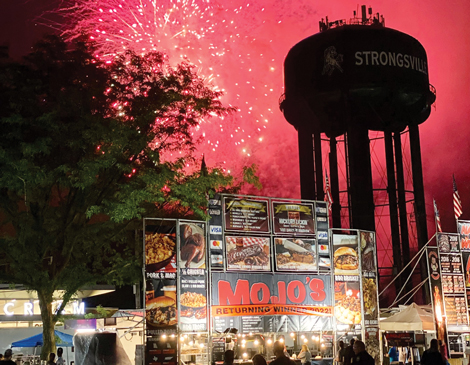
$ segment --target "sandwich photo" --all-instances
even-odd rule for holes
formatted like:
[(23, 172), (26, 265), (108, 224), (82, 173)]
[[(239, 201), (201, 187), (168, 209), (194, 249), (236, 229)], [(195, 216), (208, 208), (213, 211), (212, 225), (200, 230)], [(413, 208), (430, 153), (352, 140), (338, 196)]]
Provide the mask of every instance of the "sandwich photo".
[(336, 269), (347, 270), (358, 270), (358, 255), (356, 250), (352, 248), (348, 247), (339, 247), (334, 253), (334, 265)]
[(146, 306), (146, 318), (147, 322), (153, 325), (171, 325), (176, 324), (176, 303), (174, 299), (166, 296), (161, 296), (147, 301)]

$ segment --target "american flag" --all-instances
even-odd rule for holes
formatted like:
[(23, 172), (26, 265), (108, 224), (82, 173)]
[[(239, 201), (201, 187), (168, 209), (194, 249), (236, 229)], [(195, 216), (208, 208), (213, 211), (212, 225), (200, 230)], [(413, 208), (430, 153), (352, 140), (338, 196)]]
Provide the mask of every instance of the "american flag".
[(325, 182), (326, 200), (329, 205), (329, 209), (331, 212), (333, 201), (333, 200), (331, 192), (331, 188), (329, 182), (328, 176), (326, 170), (325, 173)]
[(456, 183), (454, 175), (453, 176), (453, 202), (455, 219), (457, 219), (463, 214), (461, 200), (458, 192)]
[(437, 206), (436, 201), (433, 199), (434, 212), (435, 218), (436, 227), (438, 232), (442, 232), (442, 228), (441, 225), (439, 212)]

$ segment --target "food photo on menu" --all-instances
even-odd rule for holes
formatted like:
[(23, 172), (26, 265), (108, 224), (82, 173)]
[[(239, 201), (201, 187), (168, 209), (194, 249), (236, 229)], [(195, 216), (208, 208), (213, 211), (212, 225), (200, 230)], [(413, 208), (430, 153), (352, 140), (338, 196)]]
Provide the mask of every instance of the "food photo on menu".
[(175, 234), (151, 233), (145, 233), (145, 254), (146, 272), (155, 272), (159, 271), (172, 272), (176, 272), (176, 238)]
[(337, 322), (350, 325), (360, 324), (362, 319), (361, 310), (360, 286), (358, 281), (352, 282), (347, 282), (335, 281), (335, 307), (334, 312)]
[(373, 320), (377, 319), (378, 315), (378, 305), (377, 284), (375, 278), (368, 278), (362, 277), (362, 288), (363, 294), (364, 310), (365, 318), (369, 320)]
[(271, 267), (270, 258), (270, 239), (265, 237), (253, 237), (231, 236), (225, 236), (227, 270), (242, 270), (265, 271), (270, 271)]
[(357, 236), (347, 235), (333, 235), (333, 244), (334, 248), (333, 259), (333, 263), (335, 274), (352, 275), (359, 275), (359, 264)]
[(180, 267), (191, 268), (206, 268), (205, 256), (206, 257), (205, 251), (206, 245), (204, 230), (202, 224), (190, 223), (180, 225)]
[(176, 295), (176, 280), (160, 280), (152, 279), (150, 282), (151, 285), (150, 290), (146, 290), (146, 303), (145, 307), (146, 313), (146, 323), (149, 328), (157, 328), (162, 327), (175, 326), (177, 322)]
[(315, 240), (309, 239), (281, 238), (274, 238), (275, 244), (276, 268), (280, 271), (310, 271), (317, 270), (318, 265), (317, 264), (316, 245)]
[(362, 271), (374, 272), (376, 271), (375, 256), (375, 233), (371, 232), (367, 232), (361, 231), (360, 234), (361, 239), (360, 243), (361, 247), (362, 263)]
[(189, 289), (181, 288), (180, 303), (181, 308), (180, 315), (180, 321), (184, 330), (206, 330), (207, 312), (207, 302), (205, 289), (201, 289), (187, 288)]

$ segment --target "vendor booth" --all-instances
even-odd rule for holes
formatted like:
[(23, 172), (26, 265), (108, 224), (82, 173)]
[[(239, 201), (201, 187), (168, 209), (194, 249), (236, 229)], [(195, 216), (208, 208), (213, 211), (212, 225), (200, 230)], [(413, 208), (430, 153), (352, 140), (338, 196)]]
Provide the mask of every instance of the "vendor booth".
[[(20, 363), (27, 364), (40, 364), (40, 351), (36, 351), (39, 347), (43, 346), (43, 336), (42, 332), (33, 336), (16, 341), (11, 344), (11, 348), (14, 349), (14, 357), (16, 361), (20, 361)], [(73, 356), (69, 349), (73, 346), (73, 337), (72, 335), (55, 330), (54, 333), (57, 347), (61, 347), (65, 348), (63, 357), (68, 363), (73, 360)], [(25, 348), (34, 348), (33, 354), (29, 355), (22, 355), (20, 351), (19, 355), (17, 351)]]
[(434, 318), (430, 309), (426, 310), (413, 302), (410, 306), (399, 306), (400, 311), (387, 318), (380, 321), (381, 340), (384, 346), (380, 346), (384, 349), (384, 354), (388, 353), (388, 350), (393, 346), (397, 347), (399, 351), (410, 353), (412, 356), (414, 365), (420, 363), (421, 355), (428, 346), (430, 340), (436, 336)]
[(379, 361), (379, 342), (377, 276), (375, 233), (366, 231), (329, 229), (328, 207), (326, 202), (292, 200), (245, 196), (222, 195), (209, 200), (209, 222), (148, 218), (144, 220), (146, 339), (146, 364), (165, 362), (176, 364), (198, 364), (223, 363), (225, 350), (232, 349), (235, 353), (236, 363), (251, 364), (251, 358), (256, 354), (261, 354), (270, 362), (273, 356), (274, 341), (283, 341), (291, 358), (296, 361), (303, 344), (308, 346), (314, 364), (328, 365), (333, 363), (338, 340), (348, 341), (353, 337), (364, 340), (368, 351)]
[(434, 319), (432, 313), (423, 309), (415, 303), (413, 303), (399, 312), (387, 318), (380, 321), (380, 330), (383, 331), (435, 331)]

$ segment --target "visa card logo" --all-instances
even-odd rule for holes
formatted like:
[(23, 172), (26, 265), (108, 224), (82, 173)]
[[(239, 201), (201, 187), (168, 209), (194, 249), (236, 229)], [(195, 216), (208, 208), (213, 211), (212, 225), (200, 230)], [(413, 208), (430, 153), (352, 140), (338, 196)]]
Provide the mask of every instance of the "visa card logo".
[(210, 234), (222, 234), (222, 227), (220, 226), (210, 226)]

